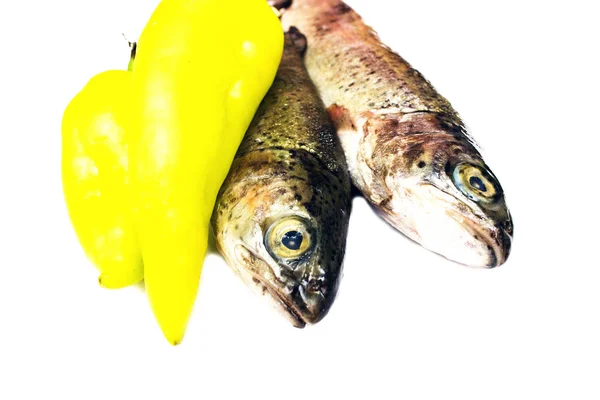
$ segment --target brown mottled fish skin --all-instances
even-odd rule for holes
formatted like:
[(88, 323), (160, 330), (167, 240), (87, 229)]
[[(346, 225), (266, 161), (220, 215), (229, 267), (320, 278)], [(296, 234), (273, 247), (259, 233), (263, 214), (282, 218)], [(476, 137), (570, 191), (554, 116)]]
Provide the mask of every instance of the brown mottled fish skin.
[(513, 230), (512, 220), (504, 199), (502, 188), (483, 159), (457, 113), (421, 74), (379, 40), (379, 36), (348, 6), (340, 0), (294, 0), (291, 7), (282, 14), (283, 27), (294, 25), (306, 35), (308, 42), (305, 58), (305, 64), (335, 124), (349, 165), (352, 181), (380, 214), (393, 226), (425, 247), (459, 263), (482, 267), (495, 267), (505, 262), (510, 252)]
[[(350, 181), (344, 155), (333, 125), (321, 100), (303, 65), (301, 54), (304, 37), (292, 28), (286, 35), (283, 58), (273, 85), (260, 106), (241, 144), (229, 173), (220, 191), (212, 219), (218, 249), (235, 272), (249, 285), (268, 298), (297, 328), (316, 323), (327, 314), (335, 298), (341, 276), (350, 211)], [(298, 246), (298, 231), (302, 235)], [(295, 238), (290, 245), (289, 237)]]

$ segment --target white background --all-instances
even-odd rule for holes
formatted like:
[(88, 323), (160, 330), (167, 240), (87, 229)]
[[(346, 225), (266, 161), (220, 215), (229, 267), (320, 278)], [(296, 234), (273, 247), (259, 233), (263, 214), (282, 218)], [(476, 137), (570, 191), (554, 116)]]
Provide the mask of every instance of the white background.
[(64, 107), (94, 73), (127, 65), (128, 49), (122, 33), (135, 40), (158, 0), (4, 1), (0, 2), (0, 399), (134, 399), (156, 397), (172, 399), (300, 399), (351, 398), (378, 399), (596, 399), (600, 397), (600, 286), (598, 185), (599, 83), (598, 43), (600, 32), (592, 1), (546, 2), (504, 0), (493, 2), (348, 0), (391, 46), (422, 72), (461, 114), (484, 149), (487, 160), (504, 187), (515, 222), (514, 250), (507, 264), (494, 270), (468, 269), (426, 251), (386, 226), (359, 197), (354, 199), (344, 276), (338, 299), (327, 318), (316, 326), (297, 331), (243, 285), (214, 251), (205, 261), (199, 297), (183, 344), (173, 349), (162, 337), (140, 288), (112, 291), (98, 288), (95, 269), (86, 261), (68, 221), (60, 180), (60, 123)]

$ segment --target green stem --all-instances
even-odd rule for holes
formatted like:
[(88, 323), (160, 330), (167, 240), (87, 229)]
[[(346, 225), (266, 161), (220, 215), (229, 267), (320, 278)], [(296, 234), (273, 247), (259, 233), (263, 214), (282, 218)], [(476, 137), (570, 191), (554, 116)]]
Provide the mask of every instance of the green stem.
[(130, 58), (128, 66), (128, 71), (132, 71), (136, 55), (137, 47), (137, 42), (129, 42), (129, 45), (131, 49)]

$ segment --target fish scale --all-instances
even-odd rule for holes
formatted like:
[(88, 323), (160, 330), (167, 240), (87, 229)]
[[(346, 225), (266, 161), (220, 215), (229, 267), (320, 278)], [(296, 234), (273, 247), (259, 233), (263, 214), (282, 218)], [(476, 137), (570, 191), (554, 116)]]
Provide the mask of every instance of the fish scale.
[[(333, 104), (343, 104), (352, 112), (356, 112), (394, 108), (403, 113), (419, 111), (441, 112), (459, 118), (449, 102), (437, 93), (431, 84), (405, 60), (380, 41), (376, 33), (348, 6), (340, 1), (320, 0), (298, 0), (293, 3), (293, 8), (285, 13), (283, 17), (284, 24), (297, 27), (310, 39), (305, 62), (313, 80), (324, 96), (326, 106)], [(328, 53), (323, 53), (324, 49), (328, 49)]]

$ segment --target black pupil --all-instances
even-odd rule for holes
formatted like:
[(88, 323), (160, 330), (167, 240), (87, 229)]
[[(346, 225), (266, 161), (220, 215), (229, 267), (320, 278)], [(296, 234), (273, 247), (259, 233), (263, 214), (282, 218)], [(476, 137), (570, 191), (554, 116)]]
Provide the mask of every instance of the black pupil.
[(482, 192), (486, 192), (487, 190), (485, 183), (480, 178), (476, 176), (472, 176), (469, 180), (469, 184), (474, 188)]
[(302, 244), (303, 236), (300, 232), (294, 231), (290, 231), (286, 233), (285, 233), (281, 241), (284, 246), (291, 250), (298, 250)]

